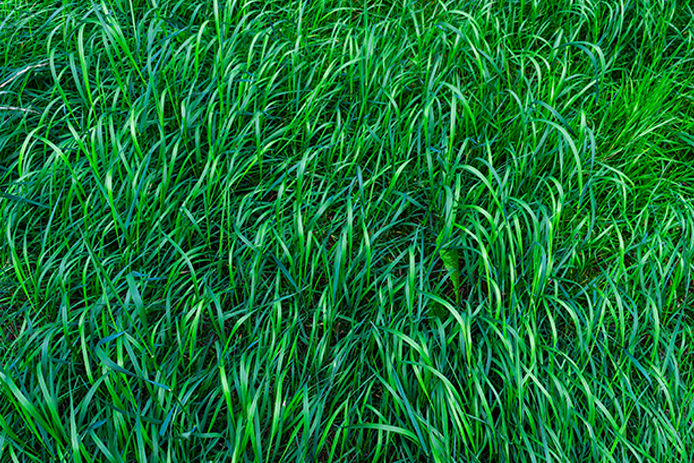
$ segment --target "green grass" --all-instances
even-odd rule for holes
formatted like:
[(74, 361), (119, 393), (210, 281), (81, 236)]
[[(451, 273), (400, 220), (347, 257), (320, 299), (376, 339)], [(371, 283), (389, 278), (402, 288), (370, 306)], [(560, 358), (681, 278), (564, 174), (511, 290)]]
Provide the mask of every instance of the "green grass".
[(99, 2), (15, 0), (0, 5), (0, 461), (90, 462), (491, 462), (536, 461), (657, 462), (689, 460), (694, 444), (694, 11), (687, 0), (506, 0), (302, 0), (103, 0)]

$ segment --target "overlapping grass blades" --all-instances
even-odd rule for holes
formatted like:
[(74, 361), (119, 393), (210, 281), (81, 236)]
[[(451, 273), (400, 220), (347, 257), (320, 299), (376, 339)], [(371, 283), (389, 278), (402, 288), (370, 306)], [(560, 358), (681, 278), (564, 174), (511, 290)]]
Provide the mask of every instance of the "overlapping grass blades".
[(17, 0), (0, 5), (0, 403), (0, 461), (568, 461), (680, 461), (689, 457), (693, 443), (692, 325), (694, 230), (693, 12), (687, 1), (383, 1), (109, 0), (86, 2)]

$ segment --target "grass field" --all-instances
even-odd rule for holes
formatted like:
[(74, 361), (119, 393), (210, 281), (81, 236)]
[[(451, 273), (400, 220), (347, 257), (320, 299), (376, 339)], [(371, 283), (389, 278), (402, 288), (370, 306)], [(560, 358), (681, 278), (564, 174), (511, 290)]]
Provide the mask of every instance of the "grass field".
[(0, 3), (0, 462), (673, 462), (688, 461), (694, 451), (694, 14), (689, 1), (659, 0), (265, 0), (6, 0)]

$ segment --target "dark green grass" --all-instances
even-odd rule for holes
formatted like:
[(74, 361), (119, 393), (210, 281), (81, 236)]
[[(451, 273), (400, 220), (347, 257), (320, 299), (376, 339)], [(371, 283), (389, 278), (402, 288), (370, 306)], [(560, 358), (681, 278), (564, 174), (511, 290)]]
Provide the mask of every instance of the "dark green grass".
[(0, 6), (0, 461), (251, 462), (686, 461), (694, 448), (693, 316), (694, 218), (694, 12), (687, 1), (355, 1), (111, 0), (84, 2), (15, 0)]

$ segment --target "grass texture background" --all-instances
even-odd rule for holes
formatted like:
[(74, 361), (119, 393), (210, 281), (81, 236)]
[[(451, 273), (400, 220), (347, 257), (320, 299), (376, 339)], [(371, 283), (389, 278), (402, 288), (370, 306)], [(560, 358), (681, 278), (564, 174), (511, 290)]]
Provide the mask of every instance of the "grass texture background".
[(687, 461), (694, 447), (693, 319), (694, 217), (694, 13), (688, 1), (640, 0), (398, 0), (177, 0), (5, 0), (0, 11), (0, 461), (131, 462), (338, 462)]

